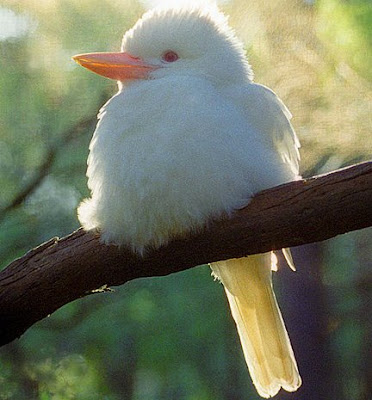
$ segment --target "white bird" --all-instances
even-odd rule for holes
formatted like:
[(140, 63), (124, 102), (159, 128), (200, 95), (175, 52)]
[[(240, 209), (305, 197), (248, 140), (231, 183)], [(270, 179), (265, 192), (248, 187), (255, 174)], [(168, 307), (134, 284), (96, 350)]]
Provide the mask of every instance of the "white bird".
[[(190, 7), (156, 8), (146, 13), (123, 37), (121, 52), (83, 54), (73, 57), (79, 64), (101, 75), (119, 81), (119, 90), (100, 111), (98, 124), (91, 142), (87, 173), (91, 197), (83, 201), (78, 210), (79, 219), (86, 230), (99, 229), (103, 242), (129, 246), (141, 255), (147, 249), (164, 245), (175, 237), (184, 236), (204, 226), (207, 221), (226, 215), (246, 205), (254, 194), (260, 191), (298, 178), (299, 143), (290, 122), (290, 113), (273, 91), (252, 81), (252, 72), (241, 43), (227, 23), (226, 17), (215, 7)], [(293, 392), (302, 384), (290, 342), (272, 287), (272, 256), (267, 254), (212, 263), (213, 274), (223, 283), (237, 327), (246, 361), (254, 384), (259, 394), (266, 398), (273, 396), (282, 388)]]

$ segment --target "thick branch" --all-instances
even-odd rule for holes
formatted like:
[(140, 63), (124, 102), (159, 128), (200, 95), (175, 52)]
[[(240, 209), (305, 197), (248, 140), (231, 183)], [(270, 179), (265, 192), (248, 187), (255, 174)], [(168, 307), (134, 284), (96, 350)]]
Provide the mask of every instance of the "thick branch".
[(263, 252), (327, 239), (346, 232), (372, 226), (372, 162), (367, 162), (329, 174), (291, 183), (258, 193), (247, 207), (236, 212), (231, 218), (210, 223), (207, 229), (182, 239), (175, 240), (165, 247), (152, 251), (143, 258), (133, 255), (129, 250), (100, 244), (98, 234), (85, 232), (81, 229), (62, 239), (54, 238), (16, 260), (0, 273), (0, 343), (5, 344), (18, 337), (37, 321), (44, 318), (65, 304), (105, 286), (118, 285), (139, 277), (165, 275), (209, 262)]

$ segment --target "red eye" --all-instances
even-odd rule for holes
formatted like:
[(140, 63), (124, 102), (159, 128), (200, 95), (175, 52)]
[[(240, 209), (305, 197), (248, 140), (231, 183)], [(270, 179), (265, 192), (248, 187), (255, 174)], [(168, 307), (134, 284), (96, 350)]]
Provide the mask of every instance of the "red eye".
[(162, 59), (168, 63), (177, 61), (179, 58), (178, 54), (175, 52), (170, 50), (168, 51), (167, 51), (163, 54)]

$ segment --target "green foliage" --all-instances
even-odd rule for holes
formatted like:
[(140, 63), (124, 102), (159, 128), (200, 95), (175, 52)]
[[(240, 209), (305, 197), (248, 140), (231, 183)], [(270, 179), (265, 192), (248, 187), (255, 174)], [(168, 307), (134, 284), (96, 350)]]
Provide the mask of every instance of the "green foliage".
[(354, 68), (359, 73), (367, 79), (372, 80), (371, 68), (372, 60), (372, 37), (371, 33), (372, 19), (372, 6), (370, 1), (360, 0), (345, 1), (337, 0), (322, 0), (317, 3), (319, 15), (317, 27), (319, 35), (327, 49), (334, 54), (336, 59), (345, 62)]

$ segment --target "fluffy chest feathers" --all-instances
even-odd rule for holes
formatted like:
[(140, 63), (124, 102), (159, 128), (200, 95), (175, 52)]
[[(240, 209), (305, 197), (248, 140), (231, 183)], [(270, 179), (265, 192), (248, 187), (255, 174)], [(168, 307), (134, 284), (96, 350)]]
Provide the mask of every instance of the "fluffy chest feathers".
[(88, 164), (88, 185), (92, 192), (92, 198), (83, 202), (79, 209), (79, 218), (87, 228), (100, 227), (104, 241), (131, 245), (133, 249), (140, 252), (147, 246), (157, 246), (168, 241), (172, 236), (183, 234), (204, 224), (207, 220), (245, 205), (253, 194), (262, 189), (293, 179), (293, 175), (281, 160), (274, 148), (270, 146), (256, 126), (249, 121), (249, 103), (232, 101), (227, 92), (217, 89), (205, 79), (189, 77), (177, 77), (134, 83), (120, 92), (107, 103), (100, 113), (100, 120), (91, 143)]

